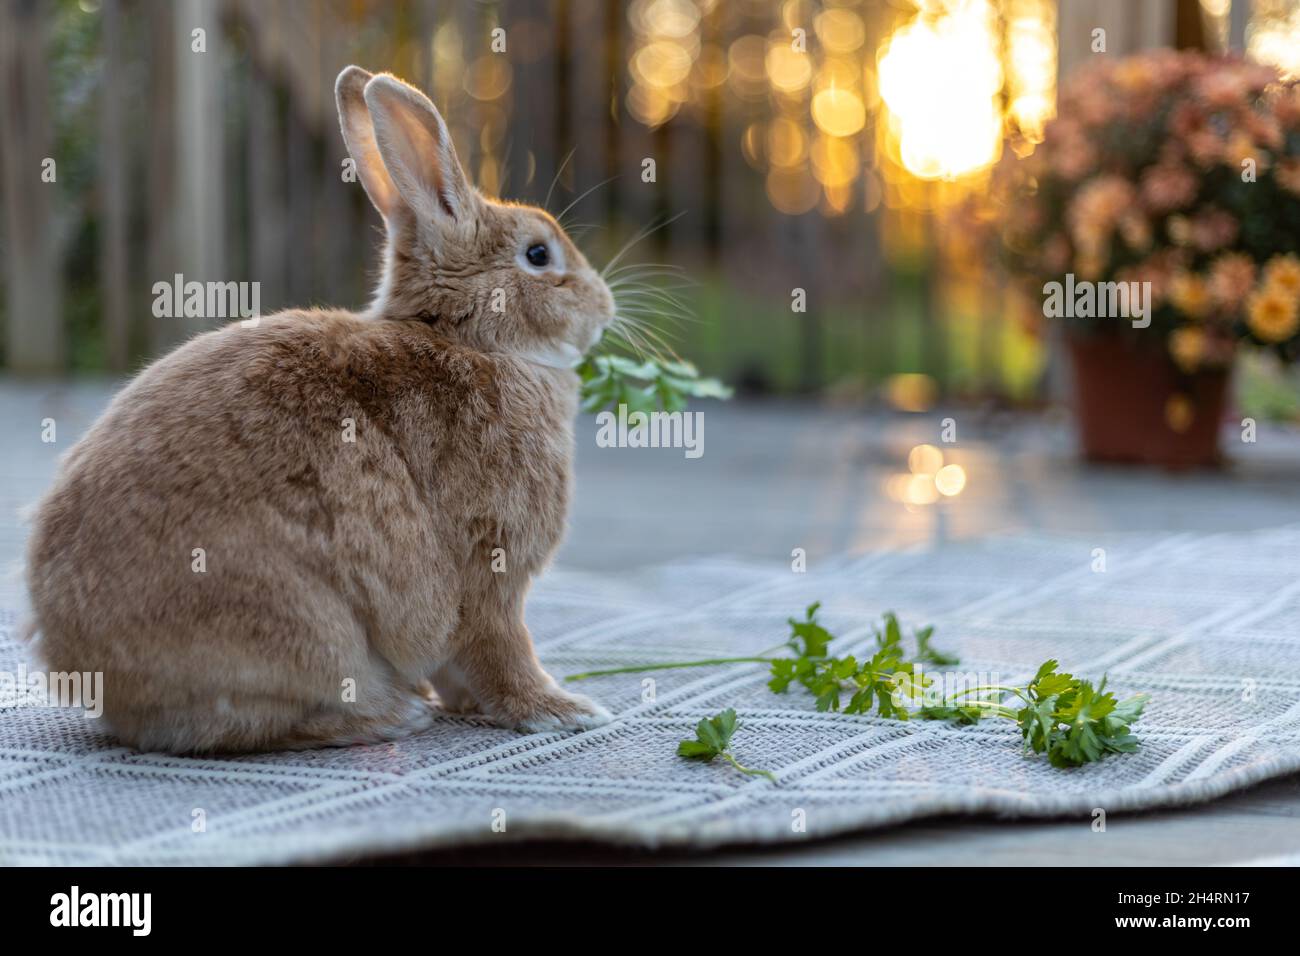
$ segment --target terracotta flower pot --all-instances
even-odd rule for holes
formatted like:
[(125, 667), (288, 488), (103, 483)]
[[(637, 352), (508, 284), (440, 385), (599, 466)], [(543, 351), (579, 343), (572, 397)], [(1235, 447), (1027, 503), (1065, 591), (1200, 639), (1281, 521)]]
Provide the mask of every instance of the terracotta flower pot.
[(1214, 466), (1222, 462), (1218, 439), (1229, 375), (1227, 369), (1205, 370), (1189, 375), (1181, 372), (1164, 351), (1116, 334), (1071, 334), (1066, 337), (1074, 368), (1075, 409), (1083, 455), (1090, 461), (1157, 465), (1175, 469)]

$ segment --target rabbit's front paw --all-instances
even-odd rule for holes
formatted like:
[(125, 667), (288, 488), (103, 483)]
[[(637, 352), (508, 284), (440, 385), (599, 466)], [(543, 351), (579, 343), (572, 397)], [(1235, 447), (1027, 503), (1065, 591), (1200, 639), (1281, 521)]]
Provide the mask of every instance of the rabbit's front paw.
[(583, 696), (569, 693), (558, 688), (550, 688), (537, 696), (517, 715), (512, 715), (510, 722), (524, 732), (537, 733), (571, 730), (586, 730), (605, 725), (613, 719), (611, 714), (598, 704)]

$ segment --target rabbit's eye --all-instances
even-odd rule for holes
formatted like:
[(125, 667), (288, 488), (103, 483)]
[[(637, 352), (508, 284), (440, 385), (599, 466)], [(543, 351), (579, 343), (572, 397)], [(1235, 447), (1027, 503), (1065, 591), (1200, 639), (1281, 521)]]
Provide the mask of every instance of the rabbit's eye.
[(538, 243), (530, 246), (526, 251), (525, 255), (529, 264), (537, 268), (542, 268), (548, 265), (550, 261), (549, 251), (545, 245)]

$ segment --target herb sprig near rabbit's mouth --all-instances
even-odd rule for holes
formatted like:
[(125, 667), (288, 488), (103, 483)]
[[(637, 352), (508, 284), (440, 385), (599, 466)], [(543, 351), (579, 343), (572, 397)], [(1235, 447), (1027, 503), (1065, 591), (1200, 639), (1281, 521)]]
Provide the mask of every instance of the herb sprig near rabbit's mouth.
[(589, 412), (626, 406), (627, 412), (684, 411), (691, 398), (730, 399), (733, 390), (715, 378), (701, 376), (695, 365), (677, 355), (669, 342), (667, 332), (650, 323), (660, 319), (677, 326), (694, 318), (680, 294), (693, 285), (680, 267), (668, 264), (620, 265), (621, 258), (640, 241), (679, 218), (681, 214), (640, 229), (609, 262), (601, 273), (616, 302), (615, 316), (594, 351), (576, 368), (582, 382), (582, 410)]
[(731, 398), (732, 390), (715, 378), (701, 377), (694, 365), (683, 360), (637, 359), (621, 354), (589, 355), (578, 367), (577, 371), (582, 381), (582, 410), (589, 412), (626, 406), (628, 412), (681, 411), (687, 407), (689, 398)]
[[(684, 412), (691, 398), (729, 399), (734, 392), (717, 378), (702, 377), (694, 364), (677, 355), (670, 341), (671, 330), (662, 328), (664, 322), (677, 328), (696, 319), (681, 294), (695, 285), (682, 267), (666, 263), (623, 263), (623, 259), (639, 244), (684, 216), (686, 212), (655, 219), (637, 230), (611, 257), (600, 273), (616, 304), (613, 319), (575, 368), (581, 380), (581, 409), (589, 413), (624, 406), (627, 413)], [(593, 228), (593, 224), (566, 222), (568, 215), (586, 199), (618, 178), (613, 176), (583, 191), (554, 216), (558, 224), (571, 234)], [(575, 151), (571, 149), (559, 166), (542, 205), (547, 207)]]

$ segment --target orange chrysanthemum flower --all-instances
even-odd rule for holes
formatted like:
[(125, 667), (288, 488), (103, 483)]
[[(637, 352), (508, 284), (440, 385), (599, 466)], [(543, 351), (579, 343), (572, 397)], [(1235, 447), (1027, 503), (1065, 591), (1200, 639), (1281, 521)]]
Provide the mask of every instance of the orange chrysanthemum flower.
[(1249, 297), (1247, 304), (1247, 315), (1248, 327), (1257, 338), (1266, 343), (1273, 344), (1285, 341), (1293, 336), (1300, 325), (1296, 299), (1271, 286), (1266, 285)]

